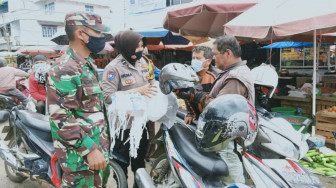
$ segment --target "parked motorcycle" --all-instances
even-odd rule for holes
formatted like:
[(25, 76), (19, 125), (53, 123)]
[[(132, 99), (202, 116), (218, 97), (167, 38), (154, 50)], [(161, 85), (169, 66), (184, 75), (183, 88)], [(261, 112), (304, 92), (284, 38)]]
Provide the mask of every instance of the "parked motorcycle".
[[(230, 171), (227, 167), (226, 163), (214, 152), (203, 152), (197, 149), (195, 141), (196, 122), (195, 120), (191, 126), (184, 123), (185, 112), (180, 110), (177, 115), (176, 120), (176, 124), (168, 130), (163, 123), (161, 127), (163, 135), (160, 139), (159, 147), (158, 151), (166, 151), (155, 160), (149, 175), (144, 169), (139, 169), (136, 173), (136, 181), (139, 187), (225, 187), (221, 180), (222, 177), (228, 175)], [(248, 149), (238, 152), (242, 157), (242, 162), (245, 169), (251, 178), (255, 187), (323, 187), (317, 177), (309, 173), (294, 160), (288, 159), (270, 159), (260, 158), (254, 155)], [(228, 185), (228, 187), (250, 187), (243, 184)], [(270, 146), (268, 152), (275, 153), (276, 149), (272, 151)], [(279, 137), (270, 137), (272, 142)]]
[[(44, 182), (60, 188), (61, 183), (62, 171), (54, 150), (49, 121), (48, 117), (25, 109), (21, 106), (14, 106), (9, 112), (9, 126), (4, 127), (2, 132), (7, 134), (3, 141), (0, 138), (0, 156), (5, 162), (5, 170), (8, 178), (13, 182), (20, 183), (29, 178), (41, 183)], [(109, 163), (111, 171), (109, 182), (110, 186), (123, 188), (127, 187), (126, 177), (121, 168), (114, 160), (110, 159)], [(8, 141), (9, 141), (8, 146), (4, 141)]]
[[(240, 151), (236, 150), (238, 156), (241, 156), (241, 161), (246, 170), (253, 182), (252, 187), (323, 187), (317, 177), (309, 173), (296, 162), (305, 155), (308, 150), (308, 146), (306, 142), (306, 136), (303, 136), (297, 131), (285, 120), (281, 118), (275, 118), (269, 112), (259, 105), (257, 111), (259, 117), (258, 132), (253, 144)], [(198, 135), (196, 125), (200, 122), (194, 121), (192, 126), (184, 123), (185, 112), (178, 111), (176, 118), (176, 122), (174, 126), (169, 129), (163, 124), (161, 126), (163, 136), (158, 139), (158, 148), (153, 157), (157, 156), (163, 152), (155, 161), (149, 176), (144, 169), (139, 169), (136, 173), (136, 181), (140, 187), (224, 187), (220, 178), (229, 174), (229, 170), (225, 162), (214, 152), (201, 152), (196, 146), (196, 142)], [(182, 88), (176, 88), (175, 80), (170, 80), (169, 84), (165, 84), (160, 88), (169, 91)], [(228, 185), (228, 187), (250, 187), (244, 184)], [(176, 78), (169, 75), (159, 75), (163, 78)], [(267, 102), (263, 96), (259, 102)], [(179, 78), (179, 84), (182, 85), (183, 79)], [(175, 72), (179, 69), (174, 66)], [(270, 94), (264, 96), (271, 98)], [(187, 74), (175, 74), (184, 76)], [(190, 82), (190, 78), (184, 80)], [(271, 84), (274, 90), (276, 86), (276, 82), (275, 87)], [(307, 127), (309, 122), (305, 122)], [(271, 86), (266, 84), (266, 87)], [(220, 111), (224, 109), (217, 109)]]

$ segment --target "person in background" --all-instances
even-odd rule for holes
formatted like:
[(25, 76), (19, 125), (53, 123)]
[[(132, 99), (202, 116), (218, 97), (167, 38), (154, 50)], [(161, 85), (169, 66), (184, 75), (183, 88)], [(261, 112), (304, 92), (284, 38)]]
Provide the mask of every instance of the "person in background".
[(48, 70), (49, 70), (50, 66), (47, 62), (47, 58), (42, 55), (38, 55), (33, 58), (34, 62), (33, 67), (33, 71), (34, 71), (29, 78), (29, 90), (31, 95), (37, 102), (36, 108), (38, 113), (44, 114), (45, 116), (45, 104), (47, 96), (46, 97), (45, 82), (45, 75)]
[(19, 100), (23, 105), (24, 106), (26, 106), (28, 102), (28, 100), (24, 94), (19, 90), (16, 87), (16, 82), (15, 77), (25, 77), (27, 78), (31, 75), (21, 70), (11, 67), (7, 67), (7, 61), (3, 58), (0, 57), (0, 92), (4, 93), (6, 95), (12, 96)]
[(149, 48), (145, 47), (143, 53), (145, 60), (147, 61), (150, 66), (151, 64), (150, 71), (151, 72), (153, 68), (154, 70), (153, 69), (154, 76), (156, 81), (159, 81), (159, 77), (160, 73), (161, 70), (155, 66), (154, 61), (153, 63), (153, 58), (151, 58), (155, 56), (152, 56), (150, 53), (149, 55), (148, 49)]
[[(221, 71), (217, 77), (210, 92), (196, 91), (192, 89), (187, 90), (189, 91), (175, 92), (180, 98), (189, 100), (200, 104), (203, 109), (213, 100), (221, 95), (230, 94), (238, 94), (244, 97), (255, 107), (255, 93), (254, 84), (250, 69), (246, 66), (246, 61), (242, 61), (241, 56), (241, 48), (238, 41), (235, 37), (226, 35), (217, 38), (214, 43), (212, 50), (215, 58), (216, 66)], [(245, 181), (242, 164), (234, 150), (237, 150), (237, 146), (232, 140), (228, 145), (228, 146), (219, 152), (220, 157), (225, 161), (230, 171), (229, 176), (222, 178), (224, 183), (228, 185), (236, 183), (245, 183)]]
[[(195, 84), (195, 87), (196, 91), (210, 92), (211, 89), (214, 82), (215, 81), (217, 72), (215, 66), (214, 68), (211, 64), (213, 58), (213, 54), (211, 50), (211, 48), (204, 46), (197, 46), (193, 49), (192, 54), (192, 60), (191, 65), (192, 69), (196, 72), (198, 76), (200, 81)], [(184, 120), (186, 124), (190, 124), (192, 120), (196, 120), (199, 116), (203, 110), (201, 106), (199, 104), (189, 100), (185, 100), (185, 102), (187, 109), (187, 115), (184, 119)]]
[[(151, 142), (155, 136), (155, 122), (153, 122), (149, 121), (147, 124), (147, 128), (149, 136), (149, 142), (145, 158), (148, 162), (150, 160), (150, 156), (154, 153), (155, 149), (155, 144), (151, 144)], [(143, 51), (143, 57), (146, 61), (148, 63), (150, 75), (152, 80), (155, 78), (155, 80), (158, 80), (159, 76), (160, 71), (154, 64), (148, 51), (147, 47), (145, 47)], [(152, 74), (150, 73), (154, 73), (154, 75)], [(154, 71), (157, 70), (156, 72)]]

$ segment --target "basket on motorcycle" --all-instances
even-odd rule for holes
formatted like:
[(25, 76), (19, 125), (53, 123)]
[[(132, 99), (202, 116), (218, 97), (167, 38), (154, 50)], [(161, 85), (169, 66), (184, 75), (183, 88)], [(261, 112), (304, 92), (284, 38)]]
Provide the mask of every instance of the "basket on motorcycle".
[(275, 108), (271, 108), (272, 112), (275, 112), (286, 115), (294, 115), (296, 111), (296, 110), (295, 108), (287, 107), (273, 107)]
[[(295, 130), (299, 130), (301, 127), (303, 122), (307, 119), (308, 119), (310, 118), (300, 116), (288, 115), (280, 115), (276, 117), (280, 117), (286, 119), (290, 124), (291, 122), (291, 124)], [(306, 132), (310, 129), (310, 125), (308, 126), (302, 130), (302, 133), (308, 133)]]

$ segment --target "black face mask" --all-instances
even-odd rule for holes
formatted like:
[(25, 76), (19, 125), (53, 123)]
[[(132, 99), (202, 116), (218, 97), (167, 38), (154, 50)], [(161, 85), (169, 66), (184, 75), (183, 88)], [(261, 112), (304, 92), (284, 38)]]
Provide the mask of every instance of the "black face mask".
[(85, 32), (84, 31), (82, 32), (89, 36), (89, 39), (87, 43), (86, 43), (83, 41), (88, 49), (93, 53), (97, 53), (103, 50), (104, 49), (106, 40), (105, 37), (94, 37), (89, 35)]
[(136, 60), (140, 60), (142, 56), (143, 52), (144, 51), (140, 51), (135, 53), (136, 59)]

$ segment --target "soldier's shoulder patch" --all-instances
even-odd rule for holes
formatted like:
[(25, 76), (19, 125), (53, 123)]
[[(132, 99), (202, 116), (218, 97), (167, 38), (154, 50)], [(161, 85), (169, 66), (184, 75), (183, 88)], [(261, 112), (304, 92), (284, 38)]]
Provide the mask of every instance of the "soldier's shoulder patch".
[(116, 76), (116, 72), (112, 71), (108, 71), (107, 74), (107, 80), (112, 81)]

